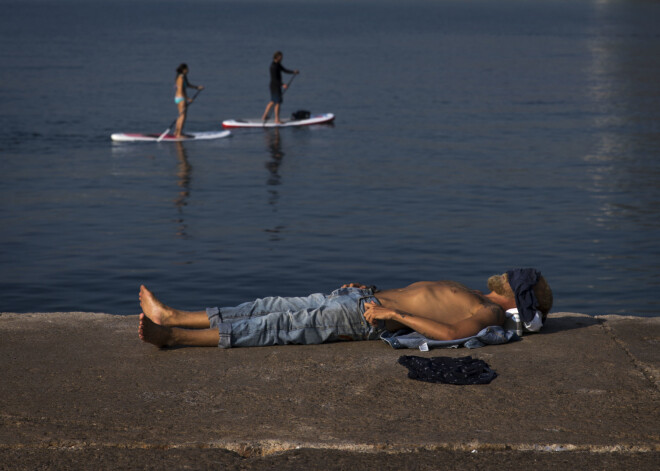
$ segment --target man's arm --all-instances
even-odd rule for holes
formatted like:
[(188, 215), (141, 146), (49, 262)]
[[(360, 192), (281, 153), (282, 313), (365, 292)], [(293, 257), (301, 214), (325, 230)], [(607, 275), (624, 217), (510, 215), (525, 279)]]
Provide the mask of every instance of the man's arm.
[(397, 311), (379, 306), (374, 303), (365, 303), (365, 318), (371, 323), (375, 325), (376, 320), (394, 321), (404, 325), (412, 329), (428, 338), (438, 340), (453, 340), (465, 338), (475, 335), (481, 330), (488, 326), (497, 324), (497, 315), (491, 310), (491, 306), (483, 306), (479, 312), (472, 316), (452, 324), (445, 323), (411, 315), (403, 312)]
[(356, 288), (365, 289), (368, 287), (365, 284), (357, 282), (351, 282), (342, 285), (341, 288)]
[(352, 283), (347, 283), (342, 285), (341, 288), (352, 288), (367, 289), (371, 289), (374, 294), (380, 290), (374, 285), (366, 285), (362, 283), (356, 282), (350, 282)]
[(288, 74), (297, 74), (300, 72), (296, 69), (297, 70), (290, 70), (286, 68), (280, 63), (278, 63), (279, 67), (280, 70)]

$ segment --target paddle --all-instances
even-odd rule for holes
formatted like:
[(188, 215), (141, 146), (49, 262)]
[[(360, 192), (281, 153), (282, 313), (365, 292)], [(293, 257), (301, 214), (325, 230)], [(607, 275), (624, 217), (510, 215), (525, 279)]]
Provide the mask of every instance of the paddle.
[(282, 91), (282, 96), (287, 91), (290, 85), (293, 81), (297, 74), (298, 73), (294, 73), (291, 78), (288, 82), (286, 86)]
[[(159, 137), (156, 142), (161, 142), (164, 137), (170, 132), (171, 128), (175, 125), (177, 120), (178, 120), (178, 116), (169, 126)], [(198, 95), (203, 89), (198, 89), (196, 93), (193, 96), (188, 104), (189, 107), (195, 100)]]

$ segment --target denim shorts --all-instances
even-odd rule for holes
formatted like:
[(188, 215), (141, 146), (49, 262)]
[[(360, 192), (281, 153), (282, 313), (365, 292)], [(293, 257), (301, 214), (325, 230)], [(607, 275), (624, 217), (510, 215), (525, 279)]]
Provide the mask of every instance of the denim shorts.
[(293, 344), (312, 344), (348, 340), (370, 340), (379, 338), (382, 328), (373, 326), (367, 322), (364, 316), (364, 303), (368, 301), (379, 302), (370, 289), (348, 288), (341, 288), (328, 295), (318, 293), (303, 297), (268, 297), (241, 304), (235, 307), (211, 308), (206, 309), (211, 327), (218, 328), (220, 336), (219, 347), (223, 348)]

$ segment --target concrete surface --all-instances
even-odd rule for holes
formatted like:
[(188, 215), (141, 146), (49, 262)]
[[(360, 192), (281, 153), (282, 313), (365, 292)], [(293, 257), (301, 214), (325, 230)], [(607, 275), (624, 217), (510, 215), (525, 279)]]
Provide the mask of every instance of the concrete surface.
[[(0, 469), (422, 469), (658, 469), (660, 461), (660, 371), (659, 366), (660, 318), (606, 316), (594, 317), (570, 313), (552, 314), (545, 331), (512, 343), (473, 350), (395, 350), (380, 341), (240, 349), (184, 348), (161, 350), (140, 341), (137, 336), (138, 317), (88, 313), (4, 314), (0, 314)], [(499, 375), (490, 385), (464, 386), (425, 383), (407, 379), (407, 370), (396, 362), (401, 354), (426, 356), (471, 356), (485, 360)]]

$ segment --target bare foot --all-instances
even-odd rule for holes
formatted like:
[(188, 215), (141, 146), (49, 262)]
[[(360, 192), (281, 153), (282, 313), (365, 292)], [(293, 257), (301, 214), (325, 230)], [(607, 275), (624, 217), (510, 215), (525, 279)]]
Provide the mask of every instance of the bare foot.
[(139, 294), (140, 304), (144, 313), (150, 320), (159, 325), (164, 326), (168, 326), (173, 325), (173, 320), (175, 316), (175, 313), (173, 309), (166, 306), (162, 303), (143, 285), (141, 285)]
[(173, 342), (171, 328), (161, 326), (153, 322), (144, 313), (140, 313), (140, 320), (138, 332), (140, 340), (150, 343), (159, 347), (171, 346)]

